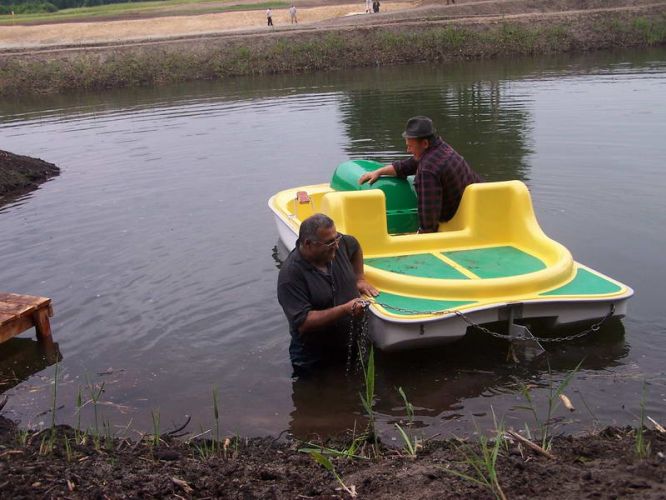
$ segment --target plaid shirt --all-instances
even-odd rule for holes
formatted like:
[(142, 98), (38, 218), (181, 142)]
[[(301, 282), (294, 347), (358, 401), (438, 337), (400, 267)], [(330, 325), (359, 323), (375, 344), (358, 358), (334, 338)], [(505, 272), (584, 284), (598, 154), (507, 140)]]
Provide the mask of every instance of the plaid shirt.
[(419, 162), (413, 157), (392, 163), (399, 178), (405, 178), (410, 175), (415, 175), (414, 183), (418, 200), (418, 212), (421, 232), (437, 232), (440, 221), (448, 221), (454, 216), (466, 187), (473, 183), (482, 182), (481, 178), (455, 150), (438, 137), (433, 143), (423, 154)]

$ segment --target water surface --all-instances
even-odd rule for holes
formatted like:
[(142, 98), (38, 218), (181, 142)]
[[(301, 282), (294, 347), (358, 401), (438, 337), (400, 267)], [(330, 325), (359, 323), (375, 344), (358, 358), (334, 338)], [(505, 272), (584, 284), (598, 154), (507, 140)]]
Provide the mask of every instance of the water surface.
[[(29, 425), (49, 424), (54, 362), (60, 355), (57, 421), (76, 424), (76, 395), (104, 382), (102, 414), (114, 427), (151, 431), (151, 410), (160, 413), (163, 430), (192, 414), (191, 432), (211, 427), (213, 389), (219, 394), (223, 432), (258, 435), (292, 431), (299, 437), (363, 426), (359, 379), (334, 370), (314, 381), (292, 381), (288, 353), (288, 327), (274, 295), (278, 269), (272, 255), (278, 237), (266, 201), (277, 190), (328, 181), (335, 165), (352, 157), (389, 161), (405, 154), (400, 134), (408, 116), (430, 114), (444, 137), (488, 180), (521, 179), (530, 187), (537, 216), (546, 233), (569, 248), (577, 260), (629, 284), (636, 290), (626, 320), (605, 325), (595, 338), (549, 347), (549, 357), (528, 367), (508, 363), (504, 344), (477, 334), (449, 348), (377, 356), (378, 421), (387, 437), (405, 409), (396, 388), (401, 386), (416, 408), (416, 421), (426, 435), (459, 433), (492, 426), (491, 408), (514, 427), (533, 420), (521, 409), (521, 388), (529, 384), (537, 401), (583, 361), (568, 392), (577, 409), (561, 429), (572, 432), (608, 424), (636, 424), (644, 382), (647, 415), (666, 421), (666, 315), (661, 304), (665, 278), (662, 250), (666, 245), (666, 178), (663, 173), (666, 152), (666, 49), (639, 52), (597, 53), (585, 56), (414, 66), (244, 79), (160, 88), (0, 102), (0, 148), (57, 163), (63, 173), (34, 192), (0, 208), (0, 290), (53, 297), (55, 313), (52, 323), (59, 354), (42, 357), (28, 333), (0, 347), (0, 390), (10, 396), (4, 413)], [(93, 425), (90, 404), (81, 412), (84, 425)]]

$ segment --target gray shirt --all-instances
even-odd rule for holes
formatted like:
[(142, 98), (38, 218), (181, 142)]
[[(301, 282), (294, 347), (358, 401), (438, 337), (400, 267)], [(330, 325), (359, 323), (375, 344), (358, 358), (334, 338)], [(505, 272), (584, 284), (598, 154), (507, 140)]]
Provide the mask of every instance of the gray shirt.
[(305, 320), (310, 310), (324, 310), (342, 304), (360, 296), (356, 284), (356, 277), (351, 260), (360, 247), (358, 242), (353, 236), (343, 235), (334, 259), (327, 267), (327, 272), (323, 272), (305, 260), (298, 249), (299, 243), (282, 264), (279, 274), (277, 290), (278, 300), (289, 323), (291, 337), (290, 356), (294, 368), (310, 369), (319, 364), (344, 359), (347, 340), (351, 325), (351, 318), (347, 317), (319, 330), (300, 334), (298, 330)]

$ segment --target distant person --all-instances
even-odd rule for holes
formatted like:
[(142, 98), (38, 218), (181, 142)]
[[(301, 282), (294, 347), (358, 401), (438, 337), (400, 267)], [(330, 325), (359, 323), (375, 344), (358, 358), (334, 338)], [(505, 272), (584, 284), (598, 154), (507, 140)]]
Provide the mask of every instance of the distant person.
[(375, 13), (379, 13), (380, 8), (380, 4), (379, 0), (374, 0), (372, 5), (373, 7), (373, 12)]
[(294, 4), (293, 3), (289, 9), (289, 12), (290, 16), (291, 24), (298, 23), (297, 16), (297, 10)]
[(291, 339), (289, 352), (295, 376), (311, 374), (317, 367), (346, 361), (348, 338), (351, 326), (352, 316), (359, 316), (365, 312), (361, 294), (376, 296), (378, 291), (365, 280), (362, 249), (355, 237), (338, 233), (333, 220), (323, 214), (316, 214), (302, 221), (295, 248), (285, 260), (280, 269), (277, 287), (278, 300), (289, 323)]
[(466, 187), (473, 183), (483, 182), (481, 178), (457, 152), (437, 135), (432, 120), (424, 116), (416, 116), (408, 120), (403, 136), (405, 140), (408, 152), (412, 154), (410, 158), (398, 161), (362, 175), (359, 179), (359, 185), (368, 182), (372, 185), (382, 175), (404, 178), (410, 175), (415, 175), (414, 184), (417, 193), (419, 228), (418, 233), (429, 233), (438, 231), (440, 221), (448, 221), (455, 215)]
[(365, 12), (369, 14), (370, 13), (372, 13), (372, 0), (365, 0), (366, 9)]
[(266, 12), (267, 21), (267, 25), (270, 26), (275, 26), (273, 25), (272, 16), (272, 12), (270, 8), (268, 8)]

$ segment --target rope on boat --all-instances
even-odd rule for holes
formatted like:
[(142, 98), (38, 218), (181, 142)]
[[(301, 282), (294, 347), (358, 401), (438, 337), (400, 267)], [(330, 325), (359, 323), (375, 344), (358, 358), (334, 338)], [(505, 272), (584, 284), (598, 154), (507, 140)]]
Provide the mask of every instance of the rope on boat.
[(369, 300), (364, 300), (363, 306), (367, 310), (371, 304), (378, 305), (385, 309), (409, 314), (430, 315), (439, 315), (454, 314), (460, 318), (473, 328), (497, 338), (510, 341), (525, 340), (536, 340), (539, 342), (548, 342), (553, 343), (571, 341), (585, 336), (591, 333), (596, 333), (606, 321), (614, 315), (615, 309), (615, 305), (611, 303), (609, 312), (599, 321), (588, 328), (578, 333), (561, 337), (529, 337), (522, 335), (509, 335), (498, 333), (476, 323), (463, 313), (461, 311), (453, 309), (437, 311), (421, 311), (405, 309), (398, 306), (386, 304), (373, 299)]

